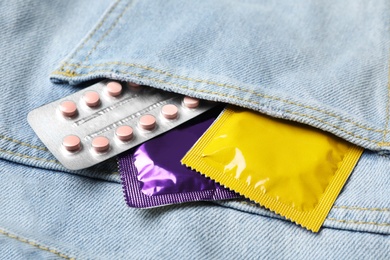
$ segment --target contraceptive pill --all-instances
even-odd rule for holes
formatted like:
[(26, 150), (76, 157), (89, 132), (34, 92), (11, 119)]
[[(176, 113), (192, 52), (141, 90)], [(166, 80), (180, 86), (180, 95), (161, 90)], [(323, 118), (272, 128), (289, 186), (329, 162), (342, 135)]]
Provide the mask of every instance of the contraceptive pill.
[(155, 128), (156, 124), (156, 118), (152, 115), (148, 114), (140, 117), (139, 124), (142, 129), (147, 130), (151, 130)]
[(129, 82), (127, 83), (129, 87), (133, 87), (137, 88), (141, 86), (140, 85), (136, 83), (132, 82)]
[(83, 96), (83, 100), (84, 100), (86, 105), (89, 107), (95, 107), (99, 105), (100, 103), (100, 98), (99, 94), (95, 91), (86, 91)]
[(113, 97), (116, 97), (120, 95), (122, 91), (122, 85), (118, 82), (113, 81), (108, 83), (106, 88), (109, 95)]
[(79, 150), (81, 146), (81, 141), (79, 137), (75, 135), (69, 135), (65, 137), (64, 136), (62, 144), (64, 148), (68, 151), (73, 152), (75, 152)]
[(72, 117), (76, 115), (77, 113), (77, 107), (75, 102), (67, 100), (64, 101), (59, 104), (59, 108), (63, 116), (68, 117)]
[(199, 106), (199, 99), (186, 96), (185, 98), (184, 96), (183, 102), (186, 107), (191, 108), (195, 108)]
[(214, 107), (216, 103), (189, 99), (181, 95), (131, 83), (126, 83), (110, 80), (104, 80), (80, 91), (31, 111), (28, 116), (28, 121), (38, 136), (58, 160), (68, 169), (75, 170), (86, 168), (103, 161), (134, 147), (187, 121)]
[(176, 118), (178, 114), (178, 110), (177, 106), (176, 106), (172, 104), (166, 104), (168, 105), (164, 105), (161, 110), (163, 116), (167, 119), (174, 119)]
[(123, 125), (118, 127), (115, 132), (117, 138), (122, 141), (128, 141), (132, 139), (133, 137), (133, 128), (127, 125)]
[(92, 141), (92, 146), (95, 152), (99, 153), (103, 153), (107, 151), (109, 151), (108, 150), (110, 146), (110, 142), (108, 138), (103, 136), (97, 136), (99, 137), (95, 137)]

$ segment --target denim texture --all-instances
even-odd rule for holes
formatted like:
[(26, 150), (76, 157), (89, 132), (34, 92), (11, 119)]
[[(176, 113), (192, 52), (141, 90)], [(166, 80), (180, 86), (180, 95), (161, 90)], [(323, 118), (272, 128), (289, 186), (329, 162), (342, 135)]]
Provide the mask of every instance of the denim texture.
[(390, 2), (386, 0), (368, 1), (351, 0), (345, 1), (330, 0), (316, 1), (300, 0), (281, 4), (275, 1), (195, 1), (184, 4), (179, 0), (147, 1), (120, 0), (114, 4), (107, 15), (51, 75), (54, 82), (64, 81), (74, 84), (97, 77), (112, 77), (136, 82), (207, 99), (222, 101), (250, 108), (275, 116), (306, 123), (333, 133), (349, 141), (369, 149), (389, 151), (388, 121), (389, 117), (388, 98)]
[[(142, 259), (159, 258), (204, 259), (223, 258), (230, 259), (277, 258), (320, 259), (339, 258), (362, 259), (388, 259), (390, 255), (390, 159), (386, 153), (388, 149), (388, 115), (389, 5), (389, 1), (296, 1), (289, 3), (270, 1), (204, 1), (200, 2), (162, 1), (58, 1), (30, 1), (20, 0), (0, 3), (0, 202), (0, 259), (54, 259), (58, 258), (95, 259)], [(371, 150), (365, 151), (318, 234), (314, 234), (262, 208), (243, 201), (186, 204), (146, 210), (128, 208), (124, 200), (115, 158), (83, 171), (70, 171), (61, 166), (42, 144), (27, 124), (27, 113), (34, 108), (72, 93), (102, 77), (133, 81), (172, 91), (249, 107), (274, 116), (288, 118), (324, 129)], [(61, 66), (63, 60), (74, 65)]]

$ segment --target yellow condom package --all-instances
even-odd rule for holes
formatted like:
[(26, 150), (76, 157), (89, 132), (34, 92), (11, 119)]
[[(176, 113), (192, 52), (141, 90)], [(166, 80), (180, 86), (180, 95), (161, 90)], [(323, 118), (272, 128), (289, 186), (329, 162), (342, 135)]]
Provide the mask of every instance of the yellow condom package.
[(329, 133), (304, 125), (286, 120), (273, 118), (256, 112), (235, 107), (228, 107), (223, 113), (182, 159), (183, 164), (205, 175), (236, 192), (293, 221), (314, 232), (318, 232), (328, 213), (362, 153), (363, 149), (345, 141)]

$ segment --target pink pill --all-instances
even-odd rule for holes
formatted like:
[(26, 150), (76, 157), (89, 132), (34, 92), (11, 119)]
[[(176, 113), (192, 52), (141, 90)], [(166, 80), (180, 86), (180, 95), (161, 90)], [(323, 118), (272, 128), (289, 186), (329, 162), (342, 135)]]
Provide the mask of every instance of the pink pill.
[(128, 86), (131, 87), (140, 87), (140, 85), (136, 83), (130, 82), (128, 82)]
[(178, 109), (175, 105), (171, 104), (167, 104), (169, 105), (164, 105), (161, 110), (163, 116), (168, 119), (175, 119), (177, 117), (178, 113)]
[(83, 98), (87, 106), (91, 107), (95, 107), (99, 105), (100, 103), (100, 97), (98, 93), (94, 91), (86, 91), (83, 96)]
[(146, 130), (151, 130), (155, 128), (156, 122), (156, 118), (154, 116), (150, 115), (144, 115), (140, 118), (139, 123), (140, 127)]
[(62, 114), (67, 117), (73, 117), (77, 112), (77, 108), (76, 104), (72, 101), (64, 101), (60, 103), (59, 108)]
[(81, 141), (79, 137), (74, 135), (69, 135), (64, 138), (62, 144), (66, 150), (71, 151), (69, 152), (74, 152), (78, 151), (81, 147)]
[(125, 125), (121, 126), (119, 126), (116, 130), (116, 132), (115, 132), (118, 139), (122, 141), (128, 141), (132, 139), (133, 135), (133, 131), (132, 127)]
[(186, 96), (185, 98), (184, 96), (183, 102), (186, 107), (191, 108), (195, 108), (199, 106), (199, 99), (194, 98)]
[(140, 85), (135, 83), (129, 82), (128, 84), (128, 88), (133, 91), (138, 92), (142, 89), (141, 88)]
[(98, 136), (100, 137), (95, 137), (92, 141), (92, 146), (95, 151), (99, 153), (107, 152), (110, 146), (108, 138), (107, 138), (103, 136)]
[(122, 91), (122, 85), (120, 83), (113, 81), (107, 84), (106, 88), (109, 95), (115, 97), (120, 95)]

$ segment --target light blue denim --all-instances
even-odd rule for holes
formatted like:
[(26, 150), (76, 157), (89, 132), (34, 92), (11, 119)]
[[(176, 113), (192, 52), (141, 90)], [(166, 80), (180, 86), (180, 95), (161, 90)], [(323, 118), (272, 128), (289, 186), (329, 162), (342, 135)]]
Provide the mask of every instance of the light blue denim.
[[(0, 259), (229, 259), (390, 259), (390, 159), (387, 154), (390, 149), (388, 90), (390, 33), (390, 1), (249, 1), (193, 1), (141, 0), (137, 1), (49, 0), (39, 1), (13, 0), (0, 3), (0, 216)], [(315, 234), (264, 209), (243, 201), (185, 204), (145, 210), (128, 208), (124, 200), (115, 158), (83, 171), (70, 171), (61, 166), (42, 144), (27, 124), (27, 113), (34, 108), (72, 93), (100, 78), (110, 78), (137, 82), (172, 91), (244, 106), (275, 116), (302, 122), (331, 132), (354, 143), (367, 148), (332, 209), (319, 233)]]

